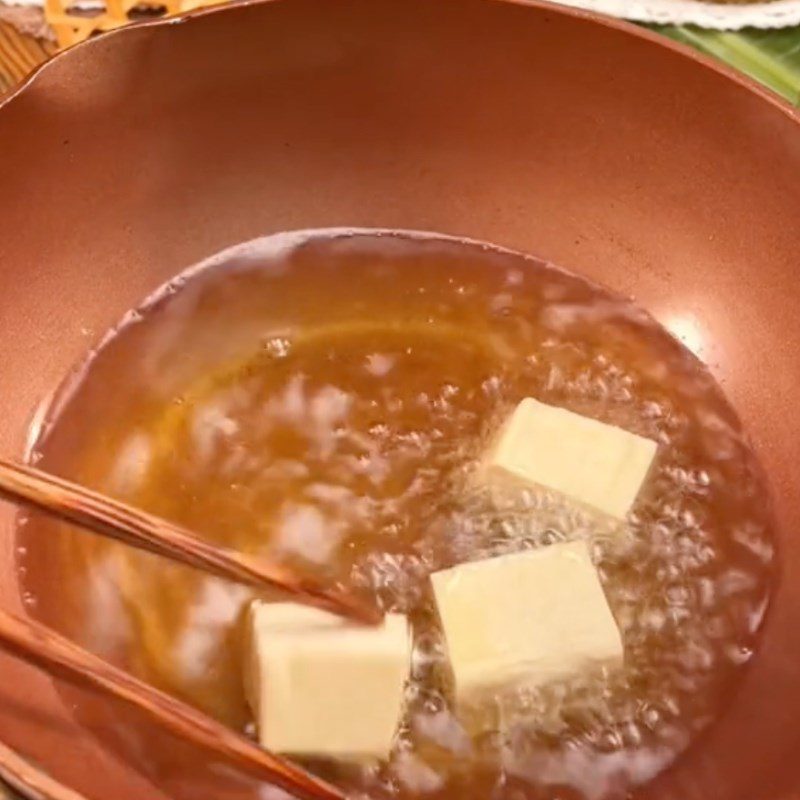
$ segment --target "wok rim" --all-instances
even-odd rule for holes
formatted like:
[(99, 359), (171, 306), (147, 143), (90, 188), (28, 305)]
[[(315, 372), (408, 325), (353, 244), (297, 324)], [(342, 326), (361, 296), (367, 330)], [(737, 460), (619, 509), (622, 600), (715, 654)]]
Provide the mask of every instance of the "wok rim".
[[(681, 43), (629, 21), (545, 0), (483, 0), (483, 2), (502, 3), (522, 6), (572, 19), (588, 21), (603, 28), (622, 33), (667, 50), (705, 69), (713, 72), (731, 81), (749, 93), (770, 105), (800, 127), (800, 107), (795, 106), (769, 88), (736, 69)], [(235, 11), (240, 8), (276, 2), (291, 2), (291, 0), (229, 0), (215, 5), (191, 10), (177, 15), (133, 22), (95, 36), (57, 52), (33, 70), (26, 78), (0, 98), (0, 112), (22, 95), (34, 90), (42, 75), (73, 58), (75, 52), (96, 47), (98, 41), (115, 37), (135, 35), (135, 31), (145, 29), (155, 29), (191, 23), (198, 19), (218, 14)]]

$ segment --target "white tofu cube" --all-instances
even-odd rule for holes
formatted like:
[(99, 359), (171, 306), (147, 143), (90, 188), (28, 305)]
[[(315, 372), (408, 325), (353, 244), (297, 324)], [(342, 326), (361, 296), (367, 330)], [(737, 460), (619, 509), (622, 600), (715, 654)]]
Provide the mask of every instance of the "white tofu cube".
[(591, 508), (623, 520), (633, 504), (649, 470), (657, 450), (656, 442), (608, 424), (556, 407), (547, 405), (532, 398), (525, 398), (517, 407), (503, 428), (488, 461), (489, 469), (512, 475), (520, 480), (556, 491)]
[(623, 659), (622, 641), (585, 541), (560, 544), (465, 564), (431, 575), (438, 610), (445, 635), (459, 700), (510, 686), (534, 686), (572, 676), (594, 665), (620, 665)]
[(389, 614), (378, 627), (360, 626), (323, 611), (291, 603), (271, 604), (256, 601), (251, 608), (249, 622), (249, 661), (245, 677), (247, 690), (257, 723), (260, 743), (269, 750), (293, 756), (364, 760), (380, 759), (388, 756), (402, 712), (404, 687), (409, 673), (411, 644), (407, 619), (403, 615)]

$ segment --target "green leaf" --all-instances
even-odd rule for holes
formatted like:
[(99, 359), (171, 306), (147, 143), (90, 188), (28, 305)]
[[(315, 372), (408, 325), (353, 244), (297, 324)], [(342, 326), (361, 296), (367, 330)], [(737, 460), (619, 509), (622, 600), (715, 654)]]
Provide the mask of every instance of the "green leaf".
[(657, 31), (675, 40), (687, 44), (740, 70), (766, 85), (796, 105), (800, 106), (800, 26), (770, 31), (751, 29), (736, 32), (714, 31), (691, 26), (651, 26)]

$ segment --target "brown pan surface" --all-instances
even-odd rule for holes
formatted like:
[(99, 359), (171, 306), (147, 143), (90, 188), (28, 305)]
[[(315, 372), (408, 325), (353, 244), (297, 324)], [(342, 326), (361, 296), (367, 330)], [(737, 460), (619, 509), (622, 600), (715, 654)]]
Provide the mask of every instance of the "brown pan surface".
[[(346, 226), (431, 230), (481, 239), (537, 254), (628, 294), (680, 334), (710, 366), (749, 429), (774, 490), (783, 572), (761, 649), (729, 714), (671, 771), (642, 795), (650, 800), (794, 800), (800, 791), (800, 542), (799, 428), (795, 411), (800, 385), (800, 290), (796, 287), (800, 258), (800, 117), (764, 91), (632, 27), (557, 8), (480, 0), (274, 0), (124, 30), (57, 57), (0, 108), (0, 451), (19, 456), (33, 412), (81, 354), (126, 310), (178, 270), (228, 245), (278, 230)], [(51, 767), (55, 774), (91, 797), (137, 800), (164, 796), (73, 722), (72, 712), (48, 680), (5, 658), (0, 662), (0, 737)], [(0, 519), (0, 602), (20, 611), (12, 510), (4, 505)], [(199, 787), (225, 798), (239, 795), (205, 764), (196, 777)], [(90, 705), (97, 700), (70, 695), (70, 701)]]

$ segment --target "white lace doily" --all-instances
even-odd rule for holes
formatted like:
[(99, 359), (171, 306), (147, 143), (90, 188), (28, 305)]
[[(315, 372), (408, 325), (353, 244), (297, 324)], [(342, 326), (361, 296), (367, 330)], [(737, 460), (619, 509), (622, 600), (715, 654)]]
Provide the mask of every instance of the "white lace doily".
[(736, 4), (722, 4), (692, 0), (557, 0), (562, 4), (606, 14), (634, 21), (665, 24), (692, 24), (707, 28), (722, 30), (736, 30), (746, 27), (754, 27), (766, 29), (794, 26), (800, 24), (800, 0), (775, 0), (771, 2)]
[[(707, 28), (722, 30), (736, 30), (746, 27), (770, 29), (800, 25), (800, 0), (775, 0), (771, 2), (764, 2), (737, 4), (723, 4), (693, 0), (556, 0), (562, 4), (634, 21), (665, 24), (692, 24)], [(11, 4), (43, 7), (43, 0), (4, 0)], [(84, 0), (75, 5), (92, 6), (92, 0)]]

